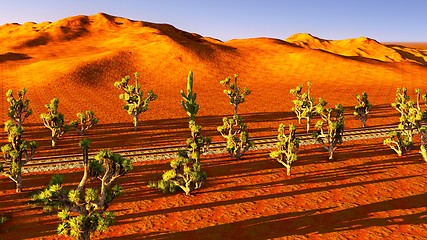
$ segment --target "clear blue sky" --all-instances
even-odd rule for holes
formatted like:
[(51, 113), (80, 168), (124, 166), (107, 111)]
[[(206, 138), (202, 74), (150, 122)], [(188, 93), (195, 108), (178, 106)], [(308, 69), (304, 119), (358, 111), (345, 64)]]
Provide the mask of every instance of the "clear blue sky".
[(427, 42), (427, 0), (270, 0), (0, 0), (0, 25), (13, 22), (22, 23), (30, 21), (34, 22), (55, 21), (69, 16), (80, 15), (90, 15), (102, 12), (131, 19), (159, 23), (169, 23), (182, 30), (216, 38), (225, 41), (235, 38), (268, 37), (283, 39), (295, 33), (302, 32), (307, 32), (319, 37), (329, 39), (341, 39), (365, 36), (381, 41), (422, 41)]

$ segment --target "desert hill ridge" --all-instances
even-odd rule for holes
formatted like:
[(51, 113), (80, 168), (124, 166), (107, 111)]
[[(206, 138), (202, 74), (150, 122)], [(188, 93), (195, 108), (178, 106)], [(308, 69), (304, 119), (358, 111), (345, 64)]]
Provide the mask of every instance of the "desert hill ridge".
[(322, 50), (333, 53), (338, 55), (347, 56), (361, 57), (374, 59), (386, 62), (397, 62), (408, 61), (423, 64), (425, 65), (427, 61), (426, 51), (414, 49), (402, 46), (382, 44), (375, 40), (370, 38), (364, 37), (340, 40), (328, 40), (319, 38), (307, 33), (302, 33), (298, 34), (295, 34), (284, 40), (304, 48), (311, 49)]
[[(84, 37), (90, 32), (115, 31), (120, 31), (124, 29), (132, 31), (132, 29), (145, 28), (146, 34), (157, 35), (165, 35), (177, 42), (183, 43), (190, 41), (207, 44), (213, 44), (225, 46), (232, 44), (237, 40), (223, 41), (210, 37), (204, 37), (196, 33), (190, 33), (176, 28), (172, 25), (168, 24), (162, 24), (131, 20), (126, 18), (113, 16), (105, 13), (99, 13), (91, 16), (79, 15), (66, 18), (52, 22), (44, 22), (40, 23), (28, 22), (23, 24), (11, 23), (0, 26), (0, 35), (9, 38), (19, 37), (22, 41), (14, 42), (8, 46), (17, 49), (24, 47), (36, 47), (41, 45), (45, 45), (52, 41), (58, 43)], [(364, 37), (340, 40), (329, 40), (316, 37), (308, 33), (296, 33), (283, 41), (307, 49), (320, 50), (347, 57), (359, 57), (377, 60), (385, 62), (398, 62), (407, 61), (427, 65), (427, 50), (420, 50), (408, 47), (393, 45), (387, 45), (370, 38)], [(7, 45), (8, 41), (0, 37), (0, 40)]]
[[(262, 37), (246, 39), (235, 39), (224, 42), (217, 39), (183, 31), (170, 25), (131, 20), (102, 13), (89, 16), (79, 15), (52, 22), (15, 24), (6, 24), (0, 27), (0, 68), (1, 92), (27, 87), (28, 97), (32, 100), (35, 117), (30, 118), (29, 122), (39, 122), (38, 114), (45, 111), (44, 105), (54, 97), (59, 97), (65, 115), (70, 119), (78, 112), (90, 109), (96, 112), (102, 122), (124, 122), (130, 117), (121, 109), (122, 103), (118, 98), (119, 90), (114, 88), (113, 83), (139, 70), (143, 89), (153, 89), (160, 97), (149, 107), (160, 111), (153, 115), (145, 114), (141, 119), (151, 119), (185, 117), (179, 108), (180, 96), (176, 93), (183, 88), (189, 70), (193, 69), (199, 101), (204, 103), (199, 113), (204, 116), (215, 114), (224, 115), (228, 113), (229, 107), (219, 81), (238, 72), (241, 84), (254, 91), (251, 96), (253, 103), (241, 108), (242, 113), (274, 112), (287, 111), (291, 108), (289, 89), (309, 80), (317, 87), (313, 92), (326, 98), (333, 105), (339, 102), (350, 106), (362, 83), (367, 90), (374, 88), (381, 82), (381, 87), (376, 92), (385, 91), (389, 94), (372, 96), (374, 102), (388, 105), (389, 97), (397, 86), (420, 87), (427, 77), (426, 51), (397, 45), (385, 45), (369, 38), (337, 41), (323, 40), (310, 35), (298, 34), (285, 40)], [(0, 121), (5, 121), (7, 106), (2, 103)], [(344, 95), (333, 94), (328, 89), (335, 88), (338, 81), (342, 85), (335, 91), (341, 91)], [(118, 109), (113, 115), (104, 109)]]

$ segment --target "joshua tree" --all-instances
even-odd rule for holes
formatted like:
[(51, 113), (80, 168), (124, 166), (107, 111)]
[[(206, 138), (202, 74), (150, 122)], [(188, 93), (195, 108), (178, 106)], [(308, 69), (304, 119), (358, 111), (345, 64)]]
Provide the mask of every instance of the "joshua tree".
[[(36, 148), (38, 147), (37, 142), (33, 141), (29, 143), (21, 138), (25, 129), (21, 126), (16, 125), (9, 119), (5, 124), (5, 130), (8, 134), (8, 144), (4, 145), (1, 149), (2, 153), (3, 153), (4, 163), (0, 163), (0, 173), (15, 182), (16, 186), (16, 192), (22, 192), (22, 167), (30, 161), (31, 161), (34, 156)], [(9, 166), (6, 169), (4, 165)]]
[(190, 119), (189, 122), (189, 126), (191, 133), (191, 137), (187, 139), (187, 150), (180, 150), (178, 153), (178, 157), (170, 162), (170, 165), (172, 169), (166, 172), (162, 175), (162, 179), (156, 182), (150, 182), (148, 186), (150, 187), (159, 189), (164, 192), (175, 192), (176, 188), (181, 188), (188, 196), (192, 190), (200, 188), (207, 177), (207, 174), (201, 170), (200, 161), (200, 155), (207, 150), (211, 140), (209, 137), (203, 137), (200, 132), (201, 130), (201, 126), (197, 125), (195, 121), (195, 117), (199, 108), (199, 106), (196, 101), (196, 93), (193, 93), (193, 74), (190, 70), (187, 81), (187, 90), (186, 94), (183, 90), (180, 91), (183, 98), (181, 105), (186, 112)]
[(238, 77), (237, 73), (234, 76), (234, 83), (230, 83), (232, 77), (228, 77), (220, 82), (220, 84), (228, 88), (224, 90), (224, 92), (230, 99), (230, 104), (233, 105), (234, 109), (234, 116), (236, 116), (238, 111), (238, 105), (245, 102), (245, 97), (251, 93), (252, 92), (245, 87), (242, 93), (241, 90), (237, 85)]
[(199, 109), (199, 106), (196, 101), (197, 94), (193, 92), (193, 73), (194, 72), (190, 71), (187, 80), (187, 85), (186, 94), (182, 89), (180, 92), (182, 97), (181, 104), (184, 110), (190, 118), (189, 123), (189, 128), (191, 132), (191, 137), (187, 139), (186, 144), (187, 142), (187, 147), (191, 158), (197, 163), (199, 162), (200, 156), (203, 153), (208, 150), (211, 140), (209, 137), (204, 137), (200, 134), (202, 127), (195, 122), (195, 117)]
[(335, 109), (325, 108), (326, 103), (322, 99), (316, 107), (316, 112), (321, 116), (322, 120), (318, 121), (315, 126), (316, 131), (312, 134), (315, 139), (329, 152), (329, 160), (332, 160), (334, 151), (337, 147), (337, 145), (343, 143), (344, 123), (344, 110), (341, 104), (336, 105)]
[[(420, 126), (419, 124), (418, 128), (418, 132), (420, 135), (421, 141), (420, 152), (424, 160), (427, 162), (427, 152), (426, 148), (427, 134), (427, 126)], [(420, 121), (427, 121), (427, 110), (426, 110), (422, 112), (421, 111), (421, 110), (419, 104), (421, 96), (420, 91), (419, 89), (416, 89), (417, 99), (417, 110), (420, 112), (421, 112), (422, 117), (422, 120)], [(427, 93), (423, 95), (422, 94), (422, 99), (423, 99), (426, 106), (427, 106)]]
[(311, 98), (310, 92), (312, 84), (309, 80), (307, 83), (308, 89), (307, 88), (307, 93), (302, 93), (303, 85), (301, 84), (294, 89), (290, 89), (290, 93), (296, 97), (296, 100), (293, 100), (294, 106), (292, 109), (296, 114), (298, 119), (298, 123), (301, 124), (301, 118), (305, 118), (307, 122), (307, 126), (306, 131), (309, 132), (310, 126), (310, 121), (316, 114), (315, 107), (316, 105), (312, 96)]
[(114, 86), (124, 91), (126, 93), (118, 95), (125, 103), (123, 109), (127, 111), (129, 115), (133, 117), (134, 130), (136, 131), (138, 127), (138, 117), (142, 112), (146, 112), (149, 108), (149, 102), (156, 100), (158, 96), (151, 90), (148, 91), (148, 96), (145, 98), (143, 98), (143, 92), (140, 85), (138, 83), (138, 78), (140, 74), (137, 72), (133, 75), (135, 75), (135, 86), (129, 84), (130, 77), (126, 76), (120, 81), (114, 83)]
[(388, 133), (388, 137), (387, 138), (383, 140), (383, 144), (388, 146), (395, 151), (398, 155), (398, 156), (402, 156), (403, 153), (410, 150), (413, 144), (412, 141), (409, 140), (409, 136), (403, 133), (403, 132), (399, 130), (397, 131), (392, 131)]
[(65, 124), (64, 117), (64, 115), (58, 112), (58, 109), (59, 99), (56, 98), (52, 99), (50, 103), (44, 106), (48, 109), (48, 113), (43, 113), (40, 115), (42, 120), (45, 127), (51, 130), (52, 134), (51, 133), (52, 139), (52, 147), (56, 147), (56, 143), (60, 136), (61, 136), (66, 132), (69, 130), (69, 126)]
[[(113, 224), (115, 217), (113, 212), (106, 211), (113, 200), (122, 192), (122, 188), (118, 185), (112, 186), (114, 181), (125, 174), (132, 169), (132, 165), (131, 160), (125, 158), (108, 150), (102, 150), (91, 160), (88, 159), (88, 150), (90, 142), (86, 139), (80, 141), (80, 146), (83, 151), (83, 156), (84, 174), (80, 183), (75, 190), (68, 190), (63, 188), (62, 183), (63, 177), (55, 174), (48, 187), (32, 197), (34, 202), (44, 205), (44, 210), (58, 210), (58, 216), (61, 221), (57, 229), (58, 234), (69, 236), (79, 239), (90, 239), (90, 234), (95, 231), (106, 231), (111, 224)], [(89, 176), (100, 180), (100, 189), (88, 188), (86, 186), (89, 180)]]
[(177, 158), (176, 158), (170, 162), (171, 169), (162, 174), (162, 179), (156, 182), (150, 182), (148, 187), (159, 188), (163, 193), (171, 192), (175, 192), (177, 187), (181, 188), (188, 196), (192, 190), (200, 188), (202, 184), (205, 180), (207, 178), (207, 174), (201, 170), (200, 163), (198, 162), (194, 162), (188, 155), (187, 151), (183, 150), (180, 150)]
[(354, 115), (355, 115), (357, 119), (359, 119), (362, 123), (364, 128), (365, 126), (366, 128), (366, 123), (371, 107), (372, 109), (372, 104), (369, 102), (367, 93), (363, 91), (362, 95), (356, 95), (356, 98), (358, 102), (355, 107)]
[(88, 110), (84, 113), (77, 113), (77, 120), (71, 121), (69, 125), (75, 129), (80, 135), (84, 135), (87, 130), (99, 122), (99, 120), (98, 119), (94, 117), (94, 112), (89, 110)]
[(399, 119), (400, 123), (399, 123), (397, 131), (391, 131), (388, 138), (383, 141), (383, 143), (393, 149), (400, 157), (405, 151), (409, 151), (413, 145), (413, 136), (416, 130), (420, 133), (423, 146), (423, 131), (421, 123), (425, 117), (426, 113), (421, 111), (419, 103), (420, 99), (420, 90), (416, 88), (416, 94), (417, 102), (412, 101), (407, 94), (407, 88), (397, 88), (395, 102), (391, 104), (401, 115)]
[(234, 83), (230, 83), (232, 77), (228, 77), (224, 80), (220, 81), (220, 84), (228, 88), (223, 91), (230, 99), (230, 103), (234, 108), (234, 114), (232, 118), (223, 117), (223, 125), (218, 127), (217, 129), (226, 140), (227, 142), (226, 150), (230, 155), (235, 157), (236, 159), (240, 159), (243, 155), (249, 148), (253, 146), (253, 143), (249, 140), (249, 136), (247, 132), (247, 127), (240, 116), (237, 113), (238, 109), (238, 105), (245, 102), (245, 97), (251, 93), (245, 86), (243, 93), (237, 85), (238, 76), (236, 73), (234, 76)]
[(407, 94), (407, 88), (401, 88), (403, 89), (398, 88), (396, 92), (396, 97), (395, 102), (391, 104), (397, 111), (401, 114), (400, 121), (398, 128), (401, 131), (407, 136), (409, 141), (412, 142), (413, 135), (415, 130), (421, 128), (421, 122), (423, 119), (423, 113), (419, 107), (419, 100), (420, 96), (419, 89), (416, 90), (417, 98), (417, 105), (416, 107), (414, 101), (410, 100), (410, 98)]
[(295, 131), (296, 133), (296, 126), (293, 124), (289, 124), (289, 133), (287, 136), (285, 133), (285, 128), (286, 128), (284, 124), (280, 124), (278, 130), (278, 134), (277, 151), (273, 151), (270, 153), (270, 157), (277, 160), (281, 164), (286, 167), (288, 177), (290, 174), (291, 168), (291, 164), (298, 159), (297, 154), (300, 140), (296, 136)]
[(24, 130), (22, 124), (26, 118), (31, 115), (32, 111), (28, 108), (29, 104), (29, 100), (25, 100), (26, 89), (25, 88), (18, 92), (18, 99), (14, 99), (12, 90), (8, 90), (6, 94), (7, 100), (10, 105), (8, 111), (8, 115), (11, 120), (6, 121), (4, 130), (8, 133), (8, 142), (9, 143), (0, 148), (3, 154), (4, 162), (0, 162), (0, 174), (9, 178), (16, 184), (16, 192), (22, 192), (22, 166), (31, 161), (34, 156), (37, 146), (37, 142), (33, 141), (29, 143), (25, 140), (22, 137)]
[(27, 91), (24, 87), (22, 90), (18, 92), (18, 96), (17, 100), (13, 95), (13, 91), (9, 89), (6, 93), (7, 101), (9, 104), (8, 112), (8, 116), (16, 123), (18, 127), (22, 126), (22, 123), (32, 114), (32, 110), (30, 109), (29, 108), (29, 100), (24, 98), (26, 97), (25, 96)]

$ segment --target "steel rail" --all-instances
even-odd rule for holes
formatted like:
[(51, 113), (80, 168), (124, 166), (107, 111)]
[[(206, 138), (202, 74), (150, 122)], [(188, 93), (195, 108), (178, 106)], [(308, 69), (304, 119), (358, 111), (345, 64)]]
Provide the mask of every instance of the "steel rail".
[[(79, 168), (83, 167), (81, 154), (69, 154), (65, 155), (60, 155), (40, 157), (35, 158), (23, 166), (23, 172), (32, 172), (47, 171), (63, 169)], [(128, 158), (133, 157), (136, 162), (154, 160), (170, 159), (176, 157), (177, 150), (185, 149), (185, 145), (171, 145), (167, 146), (163, 146), (133, 149), (125, 149), (115, 150), (114, 153), (119, 153)], [(380, 126), (361, 128), (353, 128), (344, 132), (343, 138), (344, 141), (348, 141), (362, 139), (379, 138), (386, 137), (389, 131), (397, 130), (396, 125), (388, 125), (384, 126)], [(251, 151), (266, 149), (271, 149), (276, 146), (277, 136), (263, 136), (250, 138), (250, 140), (254, 142), (254, 146)], [(214, 142), (209, 146), (209, 150), (203, 153), (207, 155), (226, 153), (224, 148), (225, 142), (221, 141), (222, 142)], [(310, 133), (298, 133), (297, 136), (300, 140), (300, 145), (306, 145), (317, 144), (316, 140), (312, 138)], [(92, 151), (89, 155), (89, 159), (93, 159), (97, 153)]]

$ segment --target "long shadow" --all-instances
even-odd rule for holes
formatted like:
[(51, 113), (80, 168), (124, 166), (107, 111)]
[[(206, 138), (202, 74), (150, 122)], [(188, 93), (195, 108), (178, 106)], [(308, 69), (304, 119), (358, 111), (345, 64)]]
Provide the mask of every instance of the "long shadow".
[(395, 210), (425, 208), (426, 206), (427, 193), (421, 194), (358, 206), (341, 210), (332, 211), (334, 208), (325, 208), (296, 212), (284, 213), (266, 216), (235, 222), (202, 228), (194, 230), (170, 233), (146, 234), (137, 234), (125, 236), (129, 238), (154, 239), (253, 239), (257, 240), (265, 239), (280, 238), (297, 235), (301, 236), (314, 233), (318, 234), (361, 229), (366, 229), (370, 227), (380, 226), (426, 224), (427, 212), (423, 212), (403, 215), (399, 216), (381, 217), (372, 217), (373, 214)]
[[(398, 177), (359, 182), (343, 184), (339, 185), (318, 187), (307, 189), (298, 190), (290, 192), (284, 192), (273, 194), (256, 196), (254, 197), (246, 197), (238, 199), (229, 200), (225, 200), (194, 205), (176, 207), (167, 209), (163, 209), (146, 212), (127, 214), (122, 216), (118, 216), (117, 219), (118, 221), (126, 219), (128, 220), (147, 216), (158, 215), (162, 215), (175, 212), (180, 212), (193, 210), (206, 208), (210, 208), (235, 204), (260, 201), (265, 200), (299, 195), (332, 190), (339, 189), (356, 186), (361, 186), (371, 184), (394, 181), (416, 177), (418, 177), (421, 175), (414, 175), (410, 176)], [(207, 193), (210, 191), (201, 190), (201, 192)]]

